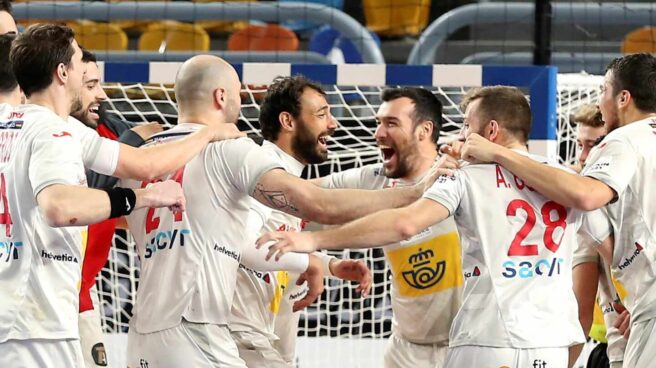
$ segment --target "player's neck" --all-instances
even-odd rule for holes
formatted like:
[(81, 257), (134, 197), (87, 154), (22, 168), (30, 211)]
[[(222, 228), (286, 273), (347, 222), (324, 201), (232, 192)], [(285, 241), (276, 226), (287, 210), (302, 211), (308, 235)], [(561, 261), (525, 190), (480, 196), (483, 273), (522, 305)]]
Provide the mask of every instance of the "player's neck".
[(16, 88), (14, 91), (7, 93), (0, 93), (0, 103), (6, 103), (12, 106), (17, 106), (21, 104), (21, 96), (20, 89)]
[(282, 134), (279, 134), (278, 139), (273, 143), (284, 152), (299, 162), (304, 165), (308, 164), (301, 155), (297, 154), (292, 148), (292, 140), (290, 136)]
[(620, 120), (621, 123), (620, 126), (624, 126), (636, 122), (646, 119), (656, 117), (656, 113), (645, 112), (638, 109), (630, 109), (625, 112)]
[(409, 168), (408, 172), (401, 179), (408, 181), (414, 181), (424, 176), (428, 171), (431, 167), (435, 161), (438, 155), (436, 146), (432, 149), (428, 149), (417, 151), (417, 157), (413, 160), (416, 164)]
[(180, 112), (178, 119), (178, 124), (188, 123), (195, 124), (206, 125), (210, 126), (219, 123), (225, 123), (224, 117), (220, 114), (216, 114), (212, 112), (197, 113), (191, 112), (186, 112), (184, 113)]
[(68, 98), (61, 98), (61, 91), (55, 90), (52, 88), (46, 88), (46, 89), (38, 92), (32, 93), (28, 99), (28, 103), (48, 108), (63, 119), (67, 120), (70, 114), (71, 102)]

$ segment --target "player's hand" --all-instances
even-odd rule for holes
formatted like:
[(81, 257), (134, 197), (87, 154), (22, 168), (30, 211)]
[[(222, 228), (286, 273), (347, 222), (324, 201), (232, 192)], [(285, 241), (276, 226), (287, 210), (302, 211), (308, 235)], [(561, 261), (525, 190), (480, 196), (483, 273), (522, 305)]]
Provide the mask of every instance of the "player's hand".
[(174, 212), (182, 212), (185, 210), (186, 202), (182, 188), (180, 184), (172, 180), (167, 180), (162, 182), (150, 183), (144, 190), (143, 188), (146, 202), (146, 207), (156, 208), (167, 207)]
[(269, 251), (265, 259), (268, 260), (275, 255), (275, 260), (278, 261), (283, 254), (290, 252), (312, 253), (317, 250), (317, 245), (314, 239), (312, 232), (281, 232), (276, 231), (272, 232), (269, 232), (260, 237), (256, 242), (256, 246), (258, 249), (268, 243), (269, 247)]
[(450, 156), (457, 160), (461, 160), (461, 154), (462, 148), (464, 144), (464, 141), (458, 139), (451, 142), (445, 144), (440, 147), (440, 152), (442, 153)]
[(360, 293), (362, 297), (366, 297), (370, 292), (372, 285), (372, 275), (370, 270), (363, 261), (359, 260), (345, 259), (340, 259), (332, 258), (329, 264), (330, 271), (334, 276), (343, 280), (353, 281), (359, 283), (355, 290)]
[(308, 290), (304, 298), (295, 302), (293, 306), (293, 311), (295, 312), (303, 309), (310, 305), (323, 293), (324, 287), (324, 276), (322, 262), (317, 256), (310, 254), (309, 257), (309, 264), (307, 270), (300, 275), (296, 284), (300, 285), (307, 281)]
[(630, 318), (630, 313), (622, 304), (613, 302), (613, 306), (615, 310), (618, 315), (614, 323), (614, 327), (618, 329), (621, 334), (627, 339), (629, 338), (630, 334), (631, 325)]
[(435, 160), (435, 161), (429, 170), (428, 174), (426, 174), (422, 180), (415, 185), (418, 191), (418, 197), (420, 197), (427, 190), (428, 190), (439, 177), (444, 175), (449, 176), (453, 176), (454, 174), (452, 169), (448, 168), (452, 163), (451, 159), (443, 158), (448, 156), (443, 156)]
[(455, 158), (454, 157), (447, 154), (442, 154), (444, 155), (439, 156), (435, 163), (437, 167), (437, 168), (454, 170), (460, 168), (460, 162)]
[(495, 155), (501, 147), (477, 134), (475, 133), (469, 135), (464, 144), (461, 151), (461, 158), (472, 163), (485, 163), (494, 162)]
[(155, 122), (148, 122), (150, 123), (141, 124), (131, 129), (131, 130), (137, 134), (145, 141), (149, 139), (153, 135), (163, 131), (163, 127), (159, 123)]
[(213, 130), (213, 136), (212, 141), (218, 141), (238, 138), (246, 136), (246, 133), (239, 131), (236, 124), (223, 123), (225, 124), (214, 124), (216, 125), (210, 128)]

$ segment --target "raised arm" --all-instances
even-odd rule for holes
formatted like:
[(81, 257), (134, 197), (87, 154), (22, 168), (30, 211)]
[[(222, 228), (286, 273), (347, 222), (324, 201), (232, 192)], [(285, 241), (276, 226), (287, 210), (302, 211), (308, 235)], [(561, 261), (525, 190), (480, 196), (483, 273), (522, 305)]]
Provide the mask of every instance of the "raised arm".
[(253, 196), (257, 200), (267, 206), (298, 217), (324, 224), (341, 224), (383, 209), (403, 207), (417, 200), (441, 173), (452, 173), (448, 170), (438, 169), (424, 181), (414, 186), (399, 188), (376, 190), (337, 189), (324, 189), (307, 181), (288, 174), (282, 170), (276, 169), (265, 173), (258, 181)]
[[(36, 197), (37, 203), (48, 225), (53, 227), (78, 226), (96, 223), (111, 217), (121, 216), (129, 213), (136, 208), (149, 207), (172, 207), (176, 210), (184, 210), (185, 202), (182, 189), (178, 183), (171, 180), (150, 185), (144, 189), (127, 189), (119, 188), (112, 190), (106, 191), (70, 185), (58, 184), (51, 185), (41, 190)], [(133, 199), (126, 191), (134, 193)]]
[(241, 137), (246, 135), (240, 132), (234, 124), (218, 124), (218, 127), (210, 127), (206, 126), (182, 139), (140, 149), (121, 144), (119, 153), (118, 164), (113, 176), (120, 178), (128, 178), (149, 181), (168, 173), (172, 172), (184, 165), (199, 153), (211, 141), (221, 140)]
[(430, 199), (423, 198), (404, 208), (383, 210), (341, 226), (321, 231), (296, 233), (286, 232), (269, 232), (257, 240), (258, 248), (270, 242), (275, 242), (269, 249), (268, 258), (276, 254), (276, 259), (289, 251), (302, 252), (311, 252), (321, 249), (338, 249), (374, 247), (397, 242), (411, 237), (433, 224), (446, 219), (449, 215), (449, 211), (441, 204)]
[(470, 161), (489, 162), (496, 162), (507, 169), (520, 178), (529, 186), (533, 188), (548, 198), (565, 206), (588, 211), (602, 207), (612, 201), (615, 195), (614, 191), (606, 184), (596, 179), (571, 173), (545, 165), (506, 148), (491, 142), (476, 134), (472, 134), (468, 138), (462, 150), (463, 158)]

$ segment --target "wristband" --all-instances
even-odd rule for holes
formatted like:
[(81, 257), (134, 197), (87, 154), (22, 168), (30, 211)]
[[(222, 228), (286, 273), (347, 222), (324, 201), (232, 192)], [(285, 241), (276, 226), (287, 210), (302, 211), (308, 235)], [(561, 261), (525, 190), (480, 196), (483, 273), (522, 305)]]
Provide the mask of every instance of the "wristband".
[(107, 193), (109, 197), (110, 203), (110, 214), (109, 218), (115, 218), (130, 214), (133, 210), (135, 206), (136, 202), (136, 194), (132, 189), (117, 187), (116, 188), (106, 189), (102, 189)]

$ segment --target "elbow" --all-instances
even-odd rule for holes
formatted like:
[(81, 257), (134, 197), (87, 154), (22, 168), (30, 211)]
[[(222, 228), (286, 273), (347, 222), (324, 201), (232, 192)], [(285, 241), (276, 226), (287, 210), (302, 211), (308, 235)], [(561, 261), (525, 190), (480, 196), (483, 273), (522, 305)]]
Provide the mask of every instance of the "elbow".
[(41, 207), (41, 211), (45, 221), (51, 227), (63, 227), (69, 225), (68, 217), (66, 213), (64, 204), (59, 201), (55, 199), (46, 200)]
[(399, 236), (399, 240), (404, 240), (410, 238), (418, 233), (417, 225), (416, 227), (411, 221), (404, 217), (399, 217), (394, 224), (396, 232)]
[(326, 225), (337, 225), (346, 222), (340, 215), (339, 213), (330, 213), (330, 206), (324, 206), (319, 203), (315, 203), (315, 205), (308, 211), (309, 213), (304, 217), (311, 221)]
[(582, 188), (576, 192), (572, 201), (572, 207), (585, 211), (591, 211), (601, 207), (597, 205), (597, 204), (590, 192), (587, 188)]
[(156, 166), (149, 161), (145, 161), (141, 165), (137, 165), (136, 170), (130, 174), (131, 178), (143, 181), (153, 181), (157, 179), (161, 174), (156, 170)]

